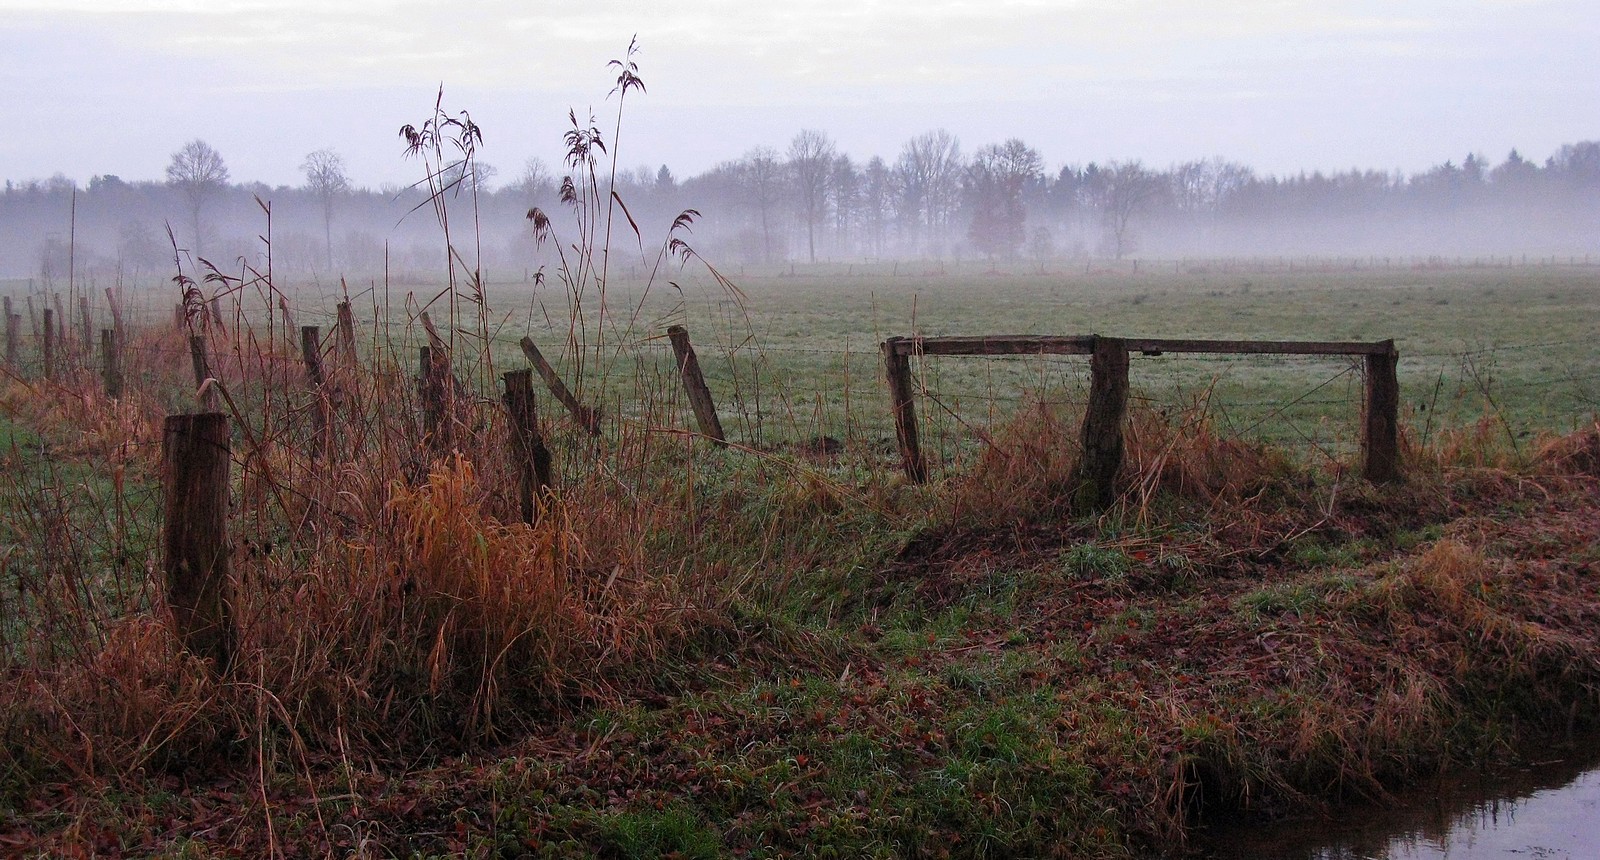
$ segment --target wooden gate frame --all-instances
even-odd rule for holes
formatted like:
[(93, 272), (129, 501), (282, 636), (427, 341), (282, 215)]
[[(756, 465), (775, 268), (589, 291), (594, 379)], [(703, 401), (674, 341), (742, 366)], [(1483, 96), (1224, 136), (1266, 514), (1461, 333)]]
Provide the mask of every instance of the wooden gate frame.
[(1079, 336), (1001, 335), (995, 336), (891, 337), (881, 343), (900, 453), (906, 476), (916, 483), (928, 480), (927, 464), (920, 450), (910, 368), (910, 356), (1091, 355), (1090, 397), (1083, 425), (1083, 461), (1079, 465), (1074, 483), (1090, 482), (1091, 507), (1106, 507), (1112, 498), (1110, 482), (1122, 465), (1122, 426), (1128, 390), (1129, 354), (1136, 352), (1149, 356), (1171, 353), (1363, 356), (1365, 360), (1362, 445), (1364, 478), (1377, 484), (1399, 480), (1397, 353), (1393, 339), (1373, 342), (1213, 340)]

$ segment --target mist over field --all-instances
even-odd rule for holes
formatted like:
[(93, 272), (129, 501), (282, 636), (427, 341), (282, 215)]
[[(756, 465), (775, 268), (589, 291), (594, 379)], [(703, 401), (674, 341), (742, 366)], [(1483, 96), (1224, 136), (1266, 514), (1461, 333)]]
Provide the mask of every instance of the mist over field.
[[(1152, 259), (1227, 257), (1587, 257), (1600, 254), (1600, 141), (1572, 142), (1551, 153), (1468, 154), (1414, 174), (1368, 170), (1276, 176), (1218, 157), (1157, 166), (1130, 160), (1066, 164), (1026, 141), (964, 142), (942, 129), (917, 135), (896, 151), (861, 159), (842, 154), (826, 130), (801, 130), (789, 141), (757, 142), (741, 157), (689, 176), (652, 162), (598, 177), (601, 193), (613, 189), (640, 233), (627, 229), (625, 263), (652, 260), (672, 220), (686, 208), (700, 213), (689, 241), (716, 265), (762, 266), (902, 260), (979, 261), (1048, 267), (1091, 258)], [(107, 283), (170, 276), (176, 247), (187, 262), (202, 256), (227, 272), (243, 262), (264, 266), (270, 224), (272, 265), (279, 275), (318, 280), (438, 271), (444, 249), (420, 162), (413, 163), (419, 184), (355, 187), (337, 150), (308, 152), (299, 184), (270, 186), (230, 172), (226, 155), (198, 138), (172, 154), (165, 181), (96, 175), (81, 184), (63, 176), (6, 181), (0, 200), (0, 277), (37, 279), (47, 286), (74, 276)], [(552, 220), (558, 240), (572, 242), (578, 229), (559, 190), (569, 168), (484, 148), (467, 164), (453, 162), (442, 176), (459, 246), (476, 246), (488, 283), (524, 280), (554, 259), (554, 245), (537, 248), (527, 215), (536, 207)], [(395, 160), (404, 160), (403, 141), (396, 139)]]

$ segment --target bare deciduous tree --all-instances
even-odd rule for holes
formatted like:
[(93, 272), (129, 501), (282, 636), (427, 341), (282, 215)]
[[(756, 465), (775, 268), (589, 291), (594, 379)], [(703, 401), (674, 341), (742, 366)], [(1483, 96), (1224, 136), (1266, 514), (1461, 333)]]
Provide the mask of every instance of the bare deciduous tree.
[(807, 230), (809, 262), (816, 263), (816, 228), (826, 215), (829, 190), (831, 185), (833, 162), (837, 152), (835, 145), (823, 131), (803, 130), (797, 134), (790, 144), (788, 166), (799, 214)]
[(782, 198), (784, 190), (782, 168), (777, 151), (769, 147), (759, 146), (747, 152), (741, 161), (739, 173), (740, 184), (747, 200), (758, 209), (763, 241), (763, 262), (771, 262), (773, 254), (771, 234), (770, 211)]
[(325, 233), (325, 260), (328, 270), (332, 271), (331, 224), (336, 200), (352, 190), (343, 157), (331, 149), (319, 149), (308, 154), (301, 168), (307, 179), (307, 187), (318, 199), (323, 209)]
[(165, 171), (169, 184), (182, 193), (189, 206), (196, 253), (202, 245), (202, 212), (205, 204), (225, 187), (229, 179), (229, 172), (220, 154), (203, 140), (197, 138), (187, 143), (173, 154)]

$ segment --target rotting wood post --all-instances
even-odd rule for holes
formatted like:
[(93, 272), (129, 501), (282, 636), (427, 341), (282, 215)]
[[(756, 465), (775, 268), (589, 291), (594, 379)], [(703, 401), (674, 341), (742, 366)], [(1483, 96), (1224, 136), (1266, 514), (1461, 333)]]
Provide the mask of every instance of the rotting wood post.
[(101, 329), (101, 344), (104, 378), (104, 385), (106, 396), (112, 399), (120, 399), (123, 394), (123, 382), (120, 357), (115, 329)]
[(448, 450), (446, 407), (446, 381), (449, 375), (449, 359), (429, 346), (419, 347), (419, 397), (421, 401), (423, 441), (424, 445), (436, 451)]
[(580, 426), (592, 435), (600, 436), (600, 417), (597, 410), (581, 404), (564, 383), (530, 337), (524, 336), (520, 342), (521, 349), (539, 374), (552, 394), (569, 411)]
[(179, 641), (194, 656), (212, 660), (217, 674), (227, 672), (233, 655), (235, 634), (231, 616), (232, 588), (229, 579), (226, 521), (230, 464), (229, 421), (223, 413), (169, 415), (165, 420), (163, 438), (163, 479), (165, 500), (163, 534), (166, 597)]
[(684, 386), (688, 394), (701, 434), (710, 438), (721, 447), (726, 445), (725, 437), (710, 391), (706, 384), (686, 328), (680, 324), (668, 327), (668, 334)]
[(173, 316), (173, 326), (175, 330), (181, 331), (186, 327), (187, 315), (184, 303), (178, 303), (174, 305)]
[(1398, 446), (1398, 421), (1399, 389), (1397, 375), (1398, 354), (1391, 339), (1381, 343), (1387, 347), (1386, 352), (1366, 355), (1365, 364), (1363, 442), (1363, 475), (1366, 480), (1376, 483), (1385, 483), (1398, 480), (1401, 476)]
[(524, 369), (502, 373), (505, 390), (503, 398), (509, 421), (511, 452), (519, 480), (518, 491), (520, 513), (524, 523), (535, 524), (539, 517), (540, 500), (547, 489), (553, 486), (551, 455), (543, 440), (539, 429), (531, 370)]
[(53, 379), (54, 373), (55, 339), (54, 310), (46, 306), (43, 311), (44, 329), (42, 344), (43, 371), (43, 377), (47, 380)]
[(1124, 339), (1096, 336), (1091, 357), (1091, 382), (1081, 433), (1082, 452), (1070, 482), (1072, 508), (1075, 513), (1090, 513), (1106, 509), (1115, 501), (1117, 476), (1122, 466), (1125, 448), (1123, 432), (1129, 389), (1129, 353)]
[(301, 331), (301, 353), (314, 400), (312, 407), (313, 434), (312, 455), (313, 459), (322, 457), (329, 449), (329, 417), (328, 403), (323, 392), (324, 374), (321, 356), (321, 342), (319, 326), (302, 326)]
[(337, 304), (336, 347), (340, 362), (347, 367), (353, 367), (355, 363), (356, 353), (353, 314), (351, 304), (347, 299)]
[(904, 337), (889, 337), (882, 345), (886, 377), (889, 387), (897, 440), (905, 474), (914, 483), (926, 483), (928, 476), (926, 463), (920, 450), (909, 360), (909, 355), (901, 349)]
[(207, 344), (205, 336), (197, 334), (189, 338), (192, 366), (196, 384), (198, 400), (201, 408), (207, 412), (217, 411), (217, 397), (215, 391), (215, 382), (207, 383), (213, 379), (209, 366)]

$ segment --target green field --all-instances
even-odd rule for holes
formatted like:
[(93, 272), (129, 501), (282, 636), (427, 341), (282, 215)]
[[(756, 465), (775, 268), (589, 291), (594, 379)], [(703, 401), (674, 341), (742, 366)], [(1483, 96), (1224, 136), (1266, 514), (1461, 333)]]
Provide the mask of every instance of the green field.
[[(612, 291), (605, 326), (586, 296), (582, 327), (559, 289), (489, 283), (488, 338), (466, 313), (452, 336), (445, 303), (429, 311), (459, 345), (449, 444), (420, 432), (415, 304), (439, 284), (352, 286), (359, 360), (329, 370), (330, 452), (311, 454), (316, 395), (272, 302), (225, 297), (208, 349), (234, 419), (228, 511), (238, 651), (225, 675), (181, 649), (167, 617), (161, 538), (161, 418), (197, 408), (185, 333), (172, 329), (170, 286), (125, 293), (127, 396), (113, 403), (100, 393), (95, 360), (67, 348), (56, 380), (43, 381), (31, 333), (0, 393), (0, 844), (23, 855), (178, 856), (908, 857), (1136, 857), (1187, 851), (1209, 815), (1286, 813), (1365, 796), (1443, 765), (1469, 763), (1530, 728), (1558, 731), (1600, 722), (1600, 436), (1596, 436), (1600, 271), (1563, 267), (1241, 272), (1169, 264), (1165, 271), (895, 274), (893, 266), (736, 275), (737, 295), (699, 278)], [(1379, 487), (1351, 479), (1361, 369), (1341, 359), (1137, 355), (1124, 496), (1108, 510), (1083, 510), (1070, 492), (1086, 358), (942, 358), (913, 362), (933, 482), (912, 486), (899, 477), (877, 344), (892, 334), (1085, 334), (1285, 340), (1396, 340), (1408, 479)], [(605, 420), (596, 440), (539, 395), (558, 478), (533, 524), (521, 521), (494, 373), (527, 366), (515, 342), (527, 332)], [(696, 439), (664, 334), (671, 323), (688, 325), (734, 449), (718, 450)], [(333, 294), (287, 286), (293, 324), (332, 327)]]

